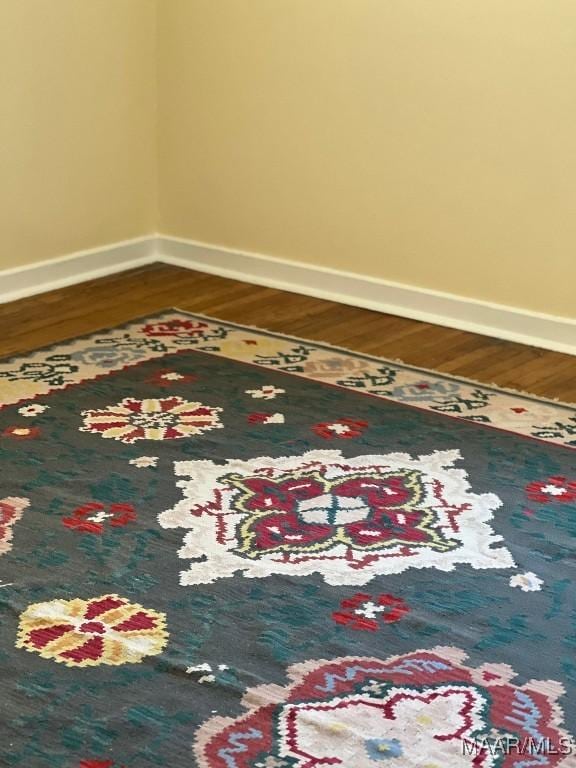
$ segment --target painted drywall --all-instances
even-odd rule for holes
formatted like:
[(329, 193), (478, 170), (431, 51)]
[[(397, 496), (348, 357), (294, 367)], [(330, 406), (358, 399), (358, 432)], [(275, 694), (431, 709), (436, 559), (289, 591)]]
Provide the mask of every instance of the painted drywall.
[(0, 7), (0, 269), (10, 268), (141, 235), (154, 231), (156, 207), (156, 143), (155, 138), (156, 60), (156, 0), (2, 0)]
[(0, 271), (156, 231), (240, 250), (254, 251), (561, 316), (575, 317), (576, 241), (576, 4), (571, 0), (465, 0), (89, 0), (2, 0), (0, 7)]
[(576, 2), (567, 0), (357, 0), (159, 0), (160, 129), (159, 134), (160, 228), (163, 233), (337, 268), (523, 308), (575, 318), (576, 241)]

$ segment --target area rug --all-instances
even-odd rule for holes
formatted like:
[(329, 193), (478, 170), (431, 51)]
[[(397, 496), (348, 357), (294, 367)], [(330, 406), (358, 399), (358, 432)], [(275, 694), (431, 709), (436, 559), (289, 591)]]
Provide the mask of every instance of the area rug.
[(178, 311), (171, 311), (0, 363), (0, 671), (0, 765), (35, 768), (311, 768), (334, 765), (346, 768), (526, 768), (576, 765), (576, 408), (444, 376), (385, 360)]

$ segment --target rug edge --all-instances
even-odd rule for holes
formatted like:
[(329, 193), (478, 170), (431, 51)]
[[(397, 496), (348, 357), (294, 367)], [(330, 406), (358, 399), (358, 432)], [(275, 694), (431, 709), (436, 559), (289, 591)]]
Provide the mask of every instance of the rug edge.
[[(298, 341), (314, 346), (325, 348), (375, 361), (393, 364), (409, 370), (421, 372), (441, 378), (473, 385), (486, 389), (501, 392), (532, 401), (543, 402), (572, 411), (576, 410), (576, 401), (572, 403), (555, 398), (546, 397), (522, 390), (506, 387), (493, 382), (488, 383), (469, 377), (459, 376), (428, 368), (407, 363), (399, 358), (391, 358), (378, 355), (374, 355), (331, 343), (271, 330), (255, 325), (235, 322), (203, 313), (173, 307), (163, 312), (171, 311), (177, 312), (190, 316), (200, 318), (235, 327), (248, 329), (276, 337)], [(144, 318), (136, 318), (136, 321)]]
[(572, 412), (576, 410), (576, 403), (543, 396), (523, 390), (506, 387), (493, 382), (488, 383), (469, 377), (454, 375), (433, 369), (407, 363), (399, 358), (390, 358), (378, 355), (374, 355), (331, 343), (271, 330), (260, 326), (222, 319), (216, 316), (172, 306), (158, 311), (136, 316), (116, 325), (105, 325), (84, 333), (48, 343), (31, 349), (0, 357), (0, 365), (7, 364), (48, 351), (58, 346), (66, 346), (78, 341), (86, 340), (97, 334), (125, 329), (135, 323), (161, 318), (173, 312), (192, 317), (196, 317), (238, 328), (251, 330), (274, 337), (294, 340), (318, 347), (332, 350), (373, 361), (392, 364), (408, 370), (420, 372), (443, 379), (476, 386), (491, 391), (503, 393), (533, 402), (541, 402)]

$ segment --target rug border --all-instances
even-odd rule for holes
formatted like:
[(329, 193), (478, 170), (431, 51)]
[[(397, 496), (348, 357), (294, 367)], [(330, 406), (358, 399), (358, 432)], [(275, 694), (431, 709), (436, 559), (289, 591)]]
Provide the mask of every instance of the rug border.
[[(21, 353), (0, 359), (0, 365), (10, 381), (10, 365), (17, 365), (22, 369), (40, 363), (50, 363), (51, 355), (66, 354), (68, 348), (79, 348), (100, 336), (120, 343), (123, 338), (142, 331), (141, 326), (151, 323), (161, 324), (179, 318), (192, 318), (240, 337), (243, 333), (264, 339), (275, 339), (279, 345), (294, 350), (294, 345), (300, 345), (308, 353), (328, 361), (330, 354), (340, 356), (342, 360), (356, 361), (372, 367), (373, 375), (380, 373), (385, 365), (399, 373), (412, 378), (412, 385), (417, 384), (419, 376), (428, 377), (434, 387), (442, 387), (442, 382), (452, 382), (468, 390), (468, 397), (480, 397), (482, 402), (496, 396), (494, 418), (462, 416), (460, 407), (457, 414), (434, 406), (434, 397), (427, 403), (410, 402), (401, 396), (395, 397), (394, 392), (362, 391), (367, 395), (414, 409), (458, 420), (472, 421), (481, 426), (509, 434), (570, 450), (576, 449), (576, 442), (569, 439), (573, 432), (570, 425), (576, 419), (576, 406), (518, 390), (510, 389), (407, 364), (400, 361), (356, 351), (339, 346), (213, 317), (208, 315), (174, 307), (128, 320), (122, 323), (55, 342)], [(44, 391), (29, 392), (18, 399), (2, 398), (0, 409), (33, 401), (56, 390), (64, 390), (88, 380), (100, 379), (114, 372), (131, 368), (145, 360), (131, 360), (119, 365), (112, 364), (108, 370), (100, 372), (93, 369), (100, 367), (86, 362), (87, 369), (78, 375), (77, 379), (60, 384), (49, 383)], [(509, 422), (505, 415), (509, 409), (520, 414), (527, 412), (522, 403), (530, 403), (543, 409), (540, 420), (523, 425)], [(196, 352), (203, 352), (257, 367), (265, 365), (258, 357), (231, 354), (215, 349), (195, 348)], [(323, 376), (275, 368), (277, 372), (336, 387), (355, 390), (346, 381), (336, 382), (326, 381)], [(184, 349), (166, 349), (165, 354), (184, 351)], [(163, 356), (152, 353), (146, 360)], [(565, 414), (570, 424), (563, 424)], [(475, 407), (463, 399), (467, 407)]]
[(435, 369), (416, 366), (405, 362), (399, 358), (391, 358), (377, 355), (373, 355), (323, 341), (319, 341), (276, 331), (272, 331), (255, 325), (239, 323), (222, 319), (209, 315), (174, 307), (169, 310), (187, 315), (200, 318), (241, 329), (249, 329), (270, 336), (302, 342), (324, 349), (337, 351), (372, 361), (387, 363), (410, 370), (435, 376), (439, 378), (470, 384), (493, 391), (506, 393), (524, 399), (537, 402), (543, 402), (572, 411), (576, 409), (576, 401), (572, 403), (555, 398), (551, 398), (520, 390), (501, 386), (495, 383), (488, 384), (472, 378), (445, 373)]
[(199, 312), (173, 307), (168, 307), (156, 312), (140, 315), (115, 325), (108, 325), (80, 334), (11, 355), (0, 357), (0, 364), (5, 364), (48, 351), (57, 346), (66, 346), (75, 342), (90, 338), (96, 334), (125, 329), (135, 323), (161, 318), (168, 313), (175, 312), (192, 317), (195, 317), (239, 329), (247, 329), (272, 337), (305, 343), (309, 345), (328, 350), (332, 350), (374, 362), (382, 362), (450, 381), (454, 381), (476, 386), (482, 389), (511, 395), (528, 401), (545, 403), (572, 412), (576, 409), (576, 402), (572, 403), (555, 398), (551, 398), (512, 388), (504, 387), (494, 383), (489, 384), (469, 377), (451, 375), (434, 369), (412, 365), (398, 358), (391, 358), (362, 352), (328, 342), (310, 339), (264, 328), (254, 325), (235, 322)]

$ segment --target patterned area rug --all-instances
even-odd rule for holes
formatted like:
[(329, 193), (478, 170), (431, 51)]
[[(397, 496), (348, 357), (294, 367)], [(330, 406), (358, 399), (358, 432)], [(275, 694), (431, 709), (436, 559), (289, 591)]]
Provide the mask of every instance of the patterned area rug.
[(313, 768), (332, 765), (347, 768), (574, 768), (576, 764), (576, 408), (479, 385), (380, 359), (181, 312), (173, 311), (0, 363), (0, 609), (0, 765), (34, 768)]

